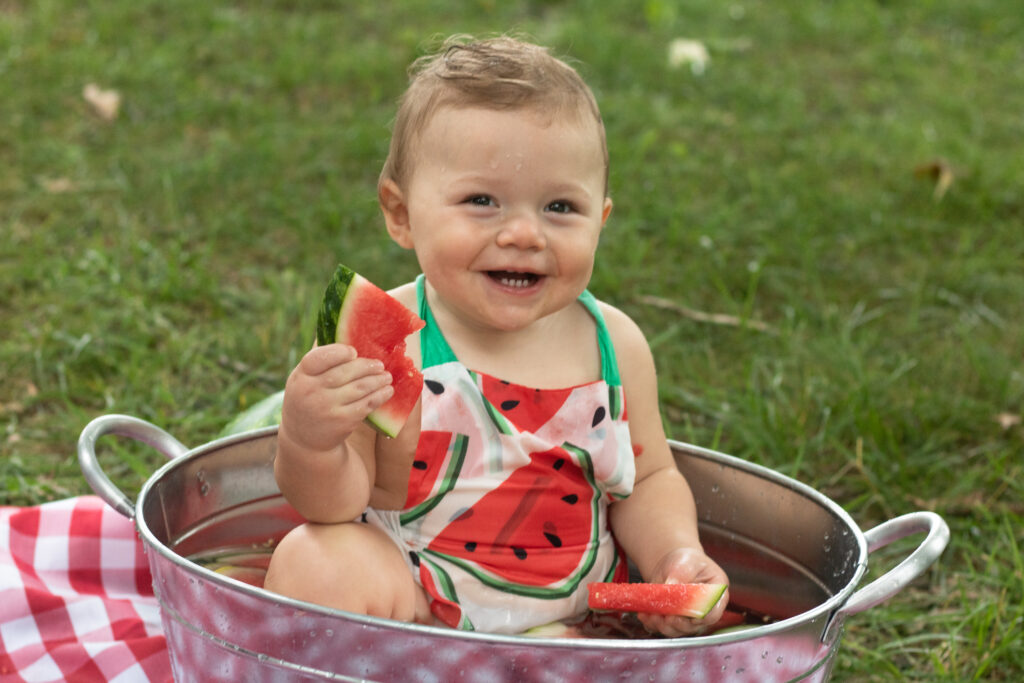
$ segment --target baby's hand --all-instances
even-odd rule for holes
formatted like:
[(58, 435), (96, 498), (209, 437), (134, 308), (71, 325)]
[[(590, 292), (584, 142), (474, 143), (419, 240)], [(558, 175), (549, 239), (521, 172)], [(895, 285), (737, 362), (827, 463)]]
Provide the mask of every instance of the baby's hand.
[(312, 451), (329, 451), (342, 443), (368, 414), (391, 398), (393, 394), (392, 379), (380, 360), (357, 357), (354, 347), (342, 344), (330, 344), (314, 348), (306, 353), (287, 379), (282, 410), (282, 429), (286, 429), (291, 440)]
[[(713, 583), (728, 584), (728, 578), (722, 569), (698, 548), (679, 548), (667, 554), (659, 563), (650, 577), (645, 577), (649, 583)], [(703, 619), (693, 619), (688, 617), (638, 613), (637, 617), (648, 630), (670, 637), (700, 634), (707, 627), (718, 621), (728, 603), (729, 594), (727, 589), (714, 608)]]

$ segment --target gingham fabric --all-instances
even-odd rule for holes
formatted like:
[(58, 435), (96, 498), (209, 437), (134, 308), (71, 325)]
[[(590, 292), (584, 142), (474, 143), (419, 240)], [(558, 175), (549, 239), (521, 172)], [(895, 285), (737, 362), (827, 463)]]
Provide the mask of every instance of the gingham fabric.
[(147, 561), (132, 523), (95, 496), (83, 496), (26, 508), (0, 507), (0, 683), (37, 683), (62, 681), (88, 683), (111, 681), (124, 683), (172, 681), (171, 668)]

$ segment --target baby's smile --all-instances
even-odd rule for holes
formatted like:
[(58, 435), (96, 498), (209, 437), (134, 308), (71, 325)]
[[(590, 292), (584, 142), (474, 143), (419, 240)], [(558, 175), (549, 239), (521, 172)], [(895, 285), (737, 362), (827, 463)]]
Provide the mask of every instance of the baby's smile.
[(488, 276), (503, 286), (522, 289), (527, 288), (539, 281), (540, 276), (533, 273), (514, 271), (494, 270), (496, 271), (487, 271)]

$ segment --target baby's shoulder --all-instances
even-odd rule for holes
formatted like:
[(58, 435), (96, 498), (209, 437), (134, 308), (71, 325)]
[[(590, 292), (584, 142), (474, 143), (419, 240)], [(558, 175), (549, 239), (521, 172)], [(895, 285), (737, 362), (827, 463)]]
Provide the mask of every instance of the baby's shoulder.
[(611, 340), (617, 351), (624, 352), (631, 352), (641, 348), (648, 348), (646, 338), (639, 326), (631, 317), (620, 309), (604, 301), (595, 300), (603, 318)]
[(386, 292), (414, 312), (418, 312), (418, 305), (415, 280), (398, 286)]
[(654, 379), (654, 363), (653, 356), (645, 335), (637, 323), (627, 314), (618, 308), (605, 302), (598, 301), (598, 307), (602, 314), (615, 354), (621, 380), (630, 394), (635, 386), (647, 386)]

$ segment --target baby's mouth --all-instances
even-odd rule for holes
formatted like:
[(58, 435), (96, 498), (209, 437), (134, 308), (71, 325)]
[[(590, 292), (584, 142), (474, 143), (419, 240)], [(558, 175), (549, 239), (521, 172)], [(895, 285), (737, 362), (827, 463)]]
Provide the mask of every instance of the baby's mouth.
[(539, 275), (532, 273), (513, 271), (488, 271), (488, 276), (502, 286), (518, 289), (524, 289), (529, 287), (539, 281), (540, 277)]

